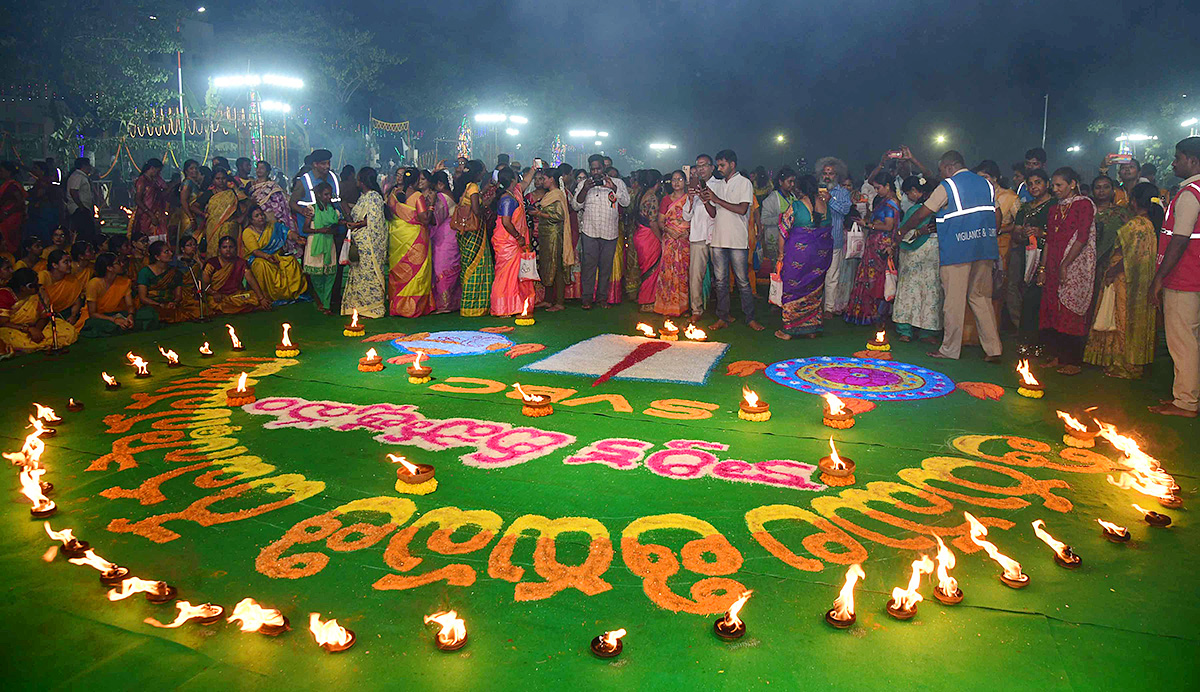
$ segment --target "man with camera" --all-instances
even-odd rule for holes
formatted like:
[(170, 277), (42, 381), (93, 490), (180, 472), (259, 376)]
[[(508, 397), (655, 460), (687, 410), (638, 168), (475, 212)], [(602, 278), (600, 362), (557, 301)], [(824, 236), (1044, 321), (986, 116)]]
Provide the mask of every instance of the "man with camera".
[(748, 271), (749, 225), (749, 212), (753, 197), (753, 184), (737, 171), (736, 152), (727, 149), (717, 153), (716, 163), (722, 179), (710, 182), (698, 193), (713, 221), (709, 236), (709, 249), (714, 280), (713, 288), (717, 302), (717, 321), (709, 327), (714, 330), (730, 326), (734, 321), (730, 312), (729, 274), (732, 273), (740, 295), (743, 314), (750, 328), (760, 332), (764, 327), (755, 320), (754, 291), (749, 281)]
[(592, 154), (588, 159), (589, 173), (578, 185), (571, 197), (571, 206), (580, 211), (579, 217), (582, 251), (582, 302), (584, 310), (589, 310), (597, 297), (606, 308), (615, 249), (618, 241), (618, 229), (619, 207), (630, 205), (630, 196), (624, 183), (620, 178), (610, 177), (605, 173), (604, 158), (601, 154)]

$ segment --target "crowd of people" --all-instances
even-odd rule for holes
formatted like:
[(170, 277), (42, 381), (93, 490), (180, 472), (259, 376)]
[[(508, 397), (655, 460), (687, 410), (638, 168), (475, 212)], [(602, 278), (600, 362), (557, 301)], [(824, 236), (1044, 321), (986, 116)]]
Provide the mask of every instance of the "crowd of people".
[[(262, 160), (213, 158), (210, 167), (189, 159), (174, 180), (164, 180), (161, 160), (147, 160), (133, 186), (133, 209), (124, 233), (102, 233), (96, 221), (91, 162), (81, 157), (64, 184), (52, 159), (23, 170), (0, 161), (0, 349), (6, 355), (65, 346), (82, 337), (102, 337), (215, 315), (248, 312), (306, 299), (322, 312), (377, 318), (449, 313), (506, 317), (537, 309), (560, 312), (570, 300), (587, 310), (633, 301), (641, 311), (696, 322), (712, 307), (711, 331), (732, 327), (735, 290), (742, 318), (753, 331), (774, 320), (778, 339), (816, 338), (828, 319), (893, 331), (899, 341), (923, 340), (936, 347), (930, 357), (958, 359), (964, 345), (980, 345), (988, 363), (1001, 360), (1001, 333), (1015, 333), (1019, 351), (1070, 377), (1088, 363), (1117, 378), (1139, 378), (1155, 354), (1159, 305), (1176, 376), (1173, 396), (1152, 409), (1166, 415), (1195, 416), (1200, 385), (1200, 211), (1200, 137), (1188, 137), (1177, 144), (1172, 172), (1183, 180), (1173, 198), (1155, 182), (1156, 171), (1126, 156), (1087, 180), (1070, 166), (1049, 170), (1045, 151), (1034, 147), (1006, 176), (994, 160), (970, 167), (957, 151), (948, 151), (929, 169), (906, 148), (887, 152), (856, 181), (839, 158), (820, 159), (814, 176), (785, 167), (742, 174), (736, 152), (725, 149), (667, 174), (650, 168), (622, 176), (607, 156), (593, 154), (583, 170), (536, 160), (527, 168), (501, 154), (494, 169), (464, 157), (429, 171), (405, 166), (385, 174), (368, 167), (331, 172), (331, 152), (316, 149), (289, 183)], [(764, 288), (772, 309), (759, 305)]]

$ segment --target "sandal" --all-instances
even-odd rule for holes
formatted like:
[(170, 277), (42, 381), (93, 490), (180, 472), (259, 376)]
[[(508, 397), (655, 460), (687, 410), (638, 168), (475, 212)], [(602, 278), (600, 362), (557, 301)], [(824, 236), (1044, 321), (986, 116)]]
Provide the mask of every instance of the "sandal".
[(787, 341), (792, 339), (793, 337), (786, 333), (781, 330), (778, 330), (773, 333), (779, 339)]

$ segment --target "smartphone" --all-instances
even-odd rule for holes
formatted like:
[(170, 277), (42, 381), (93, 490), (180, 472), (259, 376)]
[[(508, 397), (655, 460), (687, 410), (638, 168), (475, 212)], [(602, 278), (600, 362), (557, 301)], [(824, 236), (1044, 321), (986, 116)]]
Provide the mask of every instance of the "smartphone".
[(889, 150), (887, 153), (887, 158), (894, 159), (902, 159), (904, 155), (901, 150)]
[(1130, 154), (1124, 154), (1115, 153), (1107, 155), (1106, 159), (1107, 165), (1133, 163), (1133, 156)]
[(542, 168), (544, 163), (542, 159), (534, 157), (534, 169), (538, 169)]

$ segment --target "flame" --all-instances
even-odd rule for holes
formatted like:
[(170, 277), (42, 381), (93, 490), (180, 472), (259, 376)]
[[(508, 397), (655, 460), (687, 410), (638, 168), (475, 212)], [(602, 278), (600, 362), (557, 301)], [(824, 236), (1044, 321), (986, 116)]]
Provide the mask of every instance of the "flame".
[(1126, 456), (1121, 463), (1130, 470), (1122, 472), (1118, 480), (1108, 477), (1109, 482), (1123, 489), (1132, 489), (1149, 496), (1164, 500), (1173, 499), (1178, 487), (1173, 477), (1162, 469), (1158, 460), (1142, 451), (1135, 440), (1117, 432), (1115, 426), (1098, 421), (1100, 435)]
[(355, 307), (352, 311), (352, 321), (350, 325), (351, 328), (355, 328), (359, 326), (358, 321), (358, 312)]
[(1132, 506), (1144, 515), (1148, 516), (1153, 513), (1146, 509), (1135, 503), (1132, 503)]
[(236, 392), (243, 393), (247, 391), (246, 385), (248, 376), (247, 372), (242, 372), (238, 379), (236, 388)]
[(685, 330), (684, 334), (686, 338), (694, 340), (702, 340), (707, 338), (706, 332), (696, 327), (692, 324), (689, 324)]
[(114, 588), (109, 590), (107, 594), (108, 600), (113, 601), (123, 600), (136, 593), (142, 592), (158, 594), (162, 592), (161, 582), (144, 580), (136, 577), (129, 577), (121, 582), (120, 588)]
[(924, 599), (918, 591), (922, 575), (932, 573), (935, 567), (934, 562), (926, 555), (922, 554), (919, 559), (912, 562), (912, 573), (906, 590), (896, 586), (892, 592), (892, 604), (894, 608), (901, 610), (910, 610)]
[(747, 590), (741, 594), (739, 598), (732, 604), (725, 615), (724, 620), (725, 625), (732, 628), (735, 628), (741, 625), (742, 621), (739, 616), (740, 611), (753, 593), (753, 590)]
[(546, 397), (539, 395), (526, 393), (519, 383), (514, 383), (514, 387), (521, 395), (524, 401), (532, 403), (538, 403), (544, 400)]
[(116, 564), (108, 561), (97, 555), (91, 548), (84, 552), (84, 557), (69, 558), (67, 561), (73, 564), (92, 567), (101, 573), (110, 572), (118, 568)]
[(850, 566), (847, 571), (844, 584), (835, 600), (832, 615), (835, 619), (843, 621), (848, 620), (853, 617), (855, 613), (854, 590), (857, 581), (865, 578), (865, 574), (860, 564), (856, 563)]
[(1125, 535), (1127, 532), (1127, 528), (1117, 525), (1114, 523), (1097, 518), (1096, 520), (1102, 527), (1105, 531), (1119, 535)]
[(104, 372), (102, 372), (102, 378), (104, 382), (108, 385), (112, 385), (116, 384), (116, 379)]
[(759, 398), (757, 394), (752, 390), (745, 386), (743, 386), (743, 396), (748, 406), (753, 407), (758, 406)]
[(72, 529), (68, 528), (61, 531), (56, 531), (52, 530), (48, 521), (44, 522), (44, 527), (47, 534), (52, 540), (60, 541), (64, 546), (73, 540), (77, 540), (74, 535)]
[(123, 213), (124, 213), (128, 216), (132, 216), (133, 214), (133, 210), (129, 208), (122, 205), (122, 206), (119, 207)]
[(204, 355), (212, 355), (213, 352), (208, 341), (205, 341), (201, 347), (199, 347), (199, 352)]
[(232, 342), (232, 347), (236, 349), (242, 347), (242, 344), (236, 333), (234, 329), (230, 324), (226, 324), (227, 329)]
[(55, 507), (55, 503), (47, 498), (41, 490), (41, 477), (47, 469), (25, 466), (20, 473), (21, 492), (29, 499), (36, 511), (45, 511)]
[(1040, 384), (1030, 371), (1029, 363), (1028, 359), (1023, 359), (1018, 361), (1016, 369), (1019, 374), (1021, 375), (1024, 385), (1038, 385)]
[(663, 330), (667, 332), (677, 332), (678, 330), (671, 320), (665, 320), (663, 326)]
[(72, 396), (69, 400), (68, 405), (72, 407), (76, 405), (76, 403)]
[(36, 417), (50, 423), (59, 422), (62, 420), (55, 412), (53, 409), (34, 402), (33, 405), (36, 410)]
[(179, 356), (175, 351), (171, 350), (164, 350), (160, 345), (158, 349), (162, 355), (166, 358), (169, 363), (174, 364), (179, 362)]
[(1067, 545), (1051, 536), (1045, 529), (1045, 522), (1040, 519), (1032, 522), (1034, 531), (1038, 538), (1051, 547), (1060, 558), (1064, 560), (1070, 561), (1072, 557)]
[(336, 618), (322, 623), (318, 613), (310, 613), (310, 629), (318, 645), (344, 646), (350, 642), (352, 638), (349, 632), (338, 624)]
[(958, 592), (958, 583), (956, 579), (949, 575), (949, 570), (954, 568), (956, 564), (956, 560), (955, 556), (944, 543), (940, 537), (935, 535), (939, 548), (938, 552), (936, 556), (937, 561), (938, 589), (944, 594), (952, 596)]
[(407, 461), (405, 457), (388, 453), (387, 456), (393, 463), (399, 463), (411, 474), (416, 476), (419, 472), (419, 468), (415, 465)]
[(627, 634), (627, 630), (623, 628), (611, 631), (606, 631), (601, 637), (602, 642), (604, 647), (609, 650), (615, 649), (621, 638)]
[(292, 347), (293, 345), (290, 339), (289, 334), (291, 326), (289, 323), (283, 323), (282, 327), (283, 329), (283, 335), (281, 345), (287, 347)]
[(883, 330), (881, 330), (876, 333), (875, 340), (878, 343), (886, 343), (886, 332)]
[(442, 626), (436, 636), (438, 640), (444, 644), (454, 644), (466, 637), (465, 621), (457, 616), (456, 610), (438, 612), (431, 615), (427, 615), (423, 618), (425, 625), (434, 622)]
[(148, 362), (144, 360), (141, 356), (136, 355), (128, 351), (126, 356), (131, 365), (135, 367), (138, 375), (148, 374)]
[(833, 464), (833, 468), (837, 470), (844, 470), (847, 466), (837, 453), (834, 443), (833, 437), (831, 434), (830, 441), (830, 445), (831, 453), (830, 457)]
[(94, 205), (93, 210), (95, 219), (99, 219), (100, 217), (100, 211), (98, 206)]
[(263, 608), (252, 598), (247, 597), (238, 602), (227, 622), (240, 621), (240, 630), (244, 632), (256, 632), (265, 625), (277, 627), (285, 625), (285, 620), (281, 612), (276, 609)]
[(971, 540), (986, 551), (989, 557), (1000, 564), (1006, 577), (1013, 580), (1021, 580), (1024, 576), (1018, 562), (1000, 553), (995, 545), (982, 539), (989, 534), (987, 528), (968, 512), (964, 512), (964, 516), (971, 523)]
[(845, 405), (838, 397), (831, 393), (827, 392), (822, 394), (822, 396), (825, 400), (829, 409), (829, 413), (832, 415), (840, 415), (845, 413)]
[(1060, 410), (1056, 411), (1059, 418), (1063, 420), (1066, 425), (1070, 428), (1082, 432), (1088, 432), (1088, 427), (1069, 414)]
[(365, 355), (366, 359), (371, 360), (377, 360), (379, 357), (376, 349), (372, 347), (367, 351)]
[(520, 317), (527, 317), (529, 313), (528, 314), (529, 302), (528, 296), (524, 301), (523, 308)]
[(41, 420), (29, 415), (30, 424), (35, 429), (27, 436), (20, 452), (16, 453), (4, 453), (3, 457), (10, 460), (13, 465), (20, 465), (35, 468), (39, 467), (40, 458), (45, 450), (45, 444), (39, 437), (44, 433), (45, 428)]
[(414, 360), (413, 365), (414, 369), (418, 369), (421, 368), (421, 360), (425, 355), (423, 351), (416, 351), (416, 356)]
[(159, 628), (177, 628), (183, 625), (187, 620), (195, 618), (209, 618), (224, 613), (222, 606), (206, 603), (194, 606), (189, 601), (177, 601), (176, 606), (180, 612), (171, 623), (164, 624), (153, 618), (146, 618), (143, 622)]
[(644, 334), (645, 336), (653, 338), (655, 335), (655, 330), (649, 325), (645, 323), (638, 323), (636, 328)]

